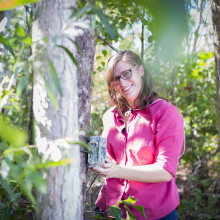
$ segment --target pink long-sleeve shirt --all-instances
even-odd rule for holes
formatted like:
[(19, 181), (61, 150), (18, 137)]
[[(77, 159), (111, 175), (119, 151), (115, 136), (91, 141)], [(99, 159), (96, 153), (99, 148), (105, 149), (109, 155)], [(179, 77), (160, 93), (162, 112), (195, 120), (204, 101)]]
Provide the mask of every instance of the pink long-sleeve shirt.
[[(134, 205), (143, 206), (148, 220), (153, 220), (161, 218), (165, 216), (179, 206), (179, 199), (177, 187), (175, 183), (175, 176), (179, 158), (184, 150), (184, 127), (182, 117), (177, 108), (168, 102), (160, 99), (155, 101), (142, 111), (134, 110), (131, 118), (126, 127), (125, 135), (121, 132), (125, 127), (124, 121), (114, 108), (109, 109), (103, 116), (103, 121), (104, 127), (103, 136), (107, 136), (107, 153), (109, 157), (120, 165), (129, 167), (146, 165), (156, 163), (171, 173), (173, 177), (170, 182), (147, 183), (114, 178), (106, 178), (96, 203), (98, 207), (105, 211), (112, 205), (123, 199), (127, 199), (130, 195), (139, 201)], [(137, 209), (130, 207), (132, 214), (136, 216), (138, 220), (145, 219)], [(124, 217), (127, 216), (124, 209)]]

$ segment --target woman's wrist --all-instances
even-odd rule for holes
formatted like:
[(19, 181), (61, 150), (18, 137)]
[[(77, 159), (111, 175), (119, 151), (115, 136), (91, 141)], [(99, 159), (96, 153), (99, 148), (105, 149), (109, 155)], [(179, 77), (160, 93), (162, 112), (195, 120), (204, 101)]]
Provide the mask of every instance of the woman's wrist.
[(118, 168), (116, 174), (116, 178), (122, 178), (122, 173), (124, 172), (124, 168), (126, 167), (119, 165), (118, 164)]

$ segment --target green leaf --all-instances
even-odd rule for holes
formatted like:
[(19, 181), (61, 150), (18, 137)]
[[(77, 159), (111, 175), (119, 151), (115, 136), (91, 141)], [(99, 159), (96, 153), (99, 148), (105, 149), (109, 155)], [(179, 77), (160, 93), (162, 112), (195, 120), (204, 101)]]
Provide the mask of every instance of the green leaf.
[(7, 205), (3, 203), (0, 203), (0, 214), (4, 212), (3, 211), (6, 207), (7, 209)]
[(24, 145), (27, 139), (26, 132), (25, 132), (18, 128), (10, 126), (9, 124), (5, 122), (5, 121), (0, 114), (0, 137), (4, 140), (10, 143), (16, 148), (20, 147)]
[(0, 202), (2, 199), (2, 191), (0, 187)]
[(26, 184), (20, 181), (18, 181), (18, 183), (20, 187), (23, 191), (26, 196), (28, 197), (31, 202), (31, 204), (32, 202), (34, 206), (36, 203), (35, 199), (31, 191), (31, 189), (27, 184), (26, 182)]
[(82, 51), (80, 47), (77, 43), (78, 42), (76, 42), (70, 38), (68, 37), (69, 40), (74, 44), (81, 55), (82, 55)]
[(124, 204), (129, 205), (135, 208), (139, 211), (140, 211), (143, 217), (147, 218), (146, 214), (145, 216), (144, 206), (136, 206), (133, 204), (132, 203), (123, 201)]
[(123, 212), (120, 207), (116, 206), (118, 205), (112, 205), (114, 206), (110, 206), (109, 209), (109, 213), (110, 215), (115, 217), (116, 220), (121, 220), (123, 213)]
[(79, 67), (77, 61), (73, 55), (66, 47), (59, 45), (56, 46), (59, 47), (65, 50), (66, 53), (68, 54), (72, 61), (74, 65), (76, 65), (77, 68), (79, 72), (81, 72)]
[(24, 158), (23, 157), (19, 155), (15, 155), (14, 157), (14, 161), (19, 164), (25, 163), (26, 162)]
[(3, 151), (4, 151), (9, 148), (8, 144), (5, 142), (1, 142), (0, 145), (0, 150)]
[(24, 62), (19, 62), (21, 63), (16, 63), (13, 68), (14, 76), (15, 80), (16, 79), (18, 74), (22, 69), (22, 65), (23, 67)]
[(123, 8), (119, 8), (119, 12), (122, 14), (126, 14), (126, 8), (124, 6)]
[(49, 60), (51, 59), (47, 59), (49, 68), (53, 78), (56, 89), (58, 90), (61, 96), (63, 96), (61, 87), (60, 82), (58, 78), (57, 73), (51, 61)]
[(188, 178), (194, 181), (197, 181), (198, 179), (198, 178), (192, 175), (188, 175)]
[(67, 158), (68, 159), (63, 159), (57, 162), (51, 161), (44, 163), (40, 164), (36, 164), (36, 168), (38, 169), (45, 168), (51, 168), (61, 166), (67, 165), (73, 163), (74, 161), (73, 159)]
[(107, 51), (105, 50), (103, 50), (102, 53), (105, 57), (107, 55)]
[(103, 10), (99, 9), (92, 5), (90, 5), (90, 9), (99, 17), (102, 23), (104, 23), (106, 29), (109, 36), (111, 40), (114, 40), (115, 39), (115, 35), (106, 17), (102, 11)]
[(25, 37), (25, 32), (23, 28), (24, 27), (18, 26), (16, 29), (16, 31), (20, 37)]
[(22, 40), (21, 41), (26, 44), (30, 46), (32, 46), (33, 42), (31, 37), (27, 37)]
[(23, 90), (27, 83), (25, 79), (23, 78), (19, 78), (17, 89), (16, 93), (19, 97), (20, 96)]
[[(85, 149), (89, 151), (91, 150), (90, 144), (89, 146), (87, 143), (80, 141), (75, 141), (77, 142), (72, 142), (73, 144), (77, 144), (81, 146)], [(68, 143), (70, 143), (69, 141)]]
[(2, 185), (2, 187), (4, 190), (4, 194), (11, 195), (12, 190), (11, 187), (11, 186), (8, 179), (3, 179), (0, 174), (0, 181)]
[(193, 191), (199, 193), (201, 193), (201, 190), (197, 188), (193, 188)]
[(28, 179), (28, 181), (32, 182), (36, 189), (39, 191), (43, 194), (45, 194), (47, 190), (46, 182), (44, 178), (43, 180), (42, 174), (39, 172), (34, 172), (30, 173), (27, 177), (26, 175), (26, 179)]
[(10, 44), (9, 40), (0, 35), (0, 43), (2, 43), (3, 44), (5, 49), (7, 50), (15, 57), (14, 51)]
[(108, 218), (102, 217), (99, 213), (98, 215), (90, 216), (87, 217), (92, 217), (94, 219), (111, 219), (113, 218)]
[(137, 202), (135, 201), (139, 201), (135, 199), (131, 196), (129, 196), (128, 199), (122, 201), (125, 201), (123, 202), (131, 203), (133, 205)]
[(81, 8), (83, 7), (82, 3), (78, 0), (78, 7)]
[(123, 202), (124, 206), (126, 209), (129, 216), (129, 220), (136, 220), (136, 218), (131, 212), (126, 203)]
[(58, 107), (57, 103), (56, 98), (52, 90), (52, 89), (49, 84), (45, 77), (44, 76), (45, 85), (47, 93), (51, 101), (55, 108), (56, 109), (58, 109)]
[(20, 198), (22, 194), (21, 192), (17, 193), (16, 193), (11, 196), (10, 195), (10, 199), (9, 203), (13, 202), (16, 203)]
[(3, 208), (3, 212), (2, 215), (1, 220), (7, 220), (11, 219), (12, 214), (13, 216), (13, 211), (14, 211), (12, 207), (8, 205), (7, 206), (4, 210)]

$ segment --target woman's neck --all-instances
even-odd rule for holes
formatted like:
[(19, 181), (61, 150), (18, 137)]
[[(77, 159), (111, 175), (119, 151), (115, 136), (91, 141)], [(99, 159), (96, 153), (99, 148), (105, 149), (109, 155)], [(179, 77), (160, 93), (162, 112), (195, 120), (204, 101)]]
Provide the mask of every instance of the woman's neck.
[(127, 100), (128, 104), (131, 109), (135, 108), (138, 104), (139, 107), (139, 102), (137, 99), (134, 103), (133, 99), (132, 101)]

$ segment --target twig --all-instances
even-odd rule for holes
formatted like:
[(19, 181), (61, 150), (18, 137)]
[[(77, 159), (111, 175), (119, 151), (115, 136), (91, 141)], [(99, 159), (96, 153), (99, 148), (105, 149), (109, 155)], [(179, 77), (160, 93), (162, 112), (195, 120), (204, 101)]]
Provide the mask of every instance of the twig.
[[(12, 191), (11, 193), (13, 193), (18, 186), (18, 184)], [(4, 202), (7, 198), (7, 197), (2, 201), (3, 204)]]
[(109, 43), (111, 42), (109, 42), (105, 39), (98, 35), (97, 38), (98, 38), (108, 45), (110, 47), (117, 52), (119, 51), (111, 44)]
[(90, 189), (98, 176), (98, 175), (97, 173), (91, 183), (86, 192), (87, 193)]

